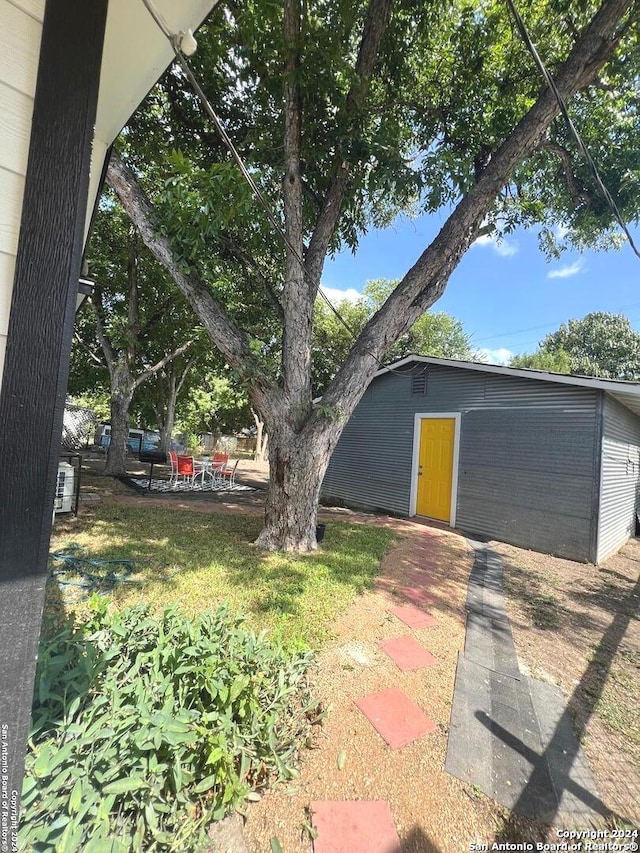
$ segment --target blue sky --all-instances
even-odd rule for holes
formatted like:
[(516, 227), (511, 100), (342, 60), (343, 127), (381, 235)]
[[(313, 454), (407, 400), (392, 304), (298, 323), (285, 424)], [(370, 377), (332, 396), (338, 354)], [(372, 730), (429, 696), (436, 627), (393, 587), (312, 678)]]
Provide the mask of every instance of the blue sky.
[[(626, 314), (640, 332), (640, 261), (626, 243), (619, 250), (578, 252), (566, 251), (558, 261), (548, 262), (538, 248), (536, 232), (520, 229), (499, 244), (487, 238), (473, 245), (451, 277), (446, 292), (432, 309), (445, 311), (461, 320), (475, 347), (486, 351), (485, 360), (505, 364), (511, 354), (534, 351), (539, 341), (569, 319), (578, 319), (595, 310)], [(324, 290), (334, 303), (343, 295), (354, 299), (370, 278), (401, 278), (435, 236), (444, 219), (435, 214), (412, 220), (402, 216), (391, 228), (371, 232), (363, 238), (356, 256), (347, 250), (326, 263), (322, 281)], [(634, 240), (638, 240), (638, 229), (634, 229)]]

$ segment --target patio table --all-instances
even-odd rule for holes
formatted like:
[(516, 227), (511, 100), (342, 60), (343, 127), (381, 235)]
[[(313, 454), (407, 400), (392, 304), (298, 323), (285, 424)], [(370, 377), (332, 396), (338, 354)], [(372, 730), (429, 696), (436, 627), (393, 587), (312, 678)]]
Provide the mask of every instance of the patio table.
[(224, 468), (225, 464), (224, 462), (216, 461), (206, 457), (199, 459), (194, 459), (194, 470), (196, 470), (196, 476), (201, 476), (203, 485), (205, 474), (209, 474), (215, 482), (216, 476), (216, 472), (220, 471)]

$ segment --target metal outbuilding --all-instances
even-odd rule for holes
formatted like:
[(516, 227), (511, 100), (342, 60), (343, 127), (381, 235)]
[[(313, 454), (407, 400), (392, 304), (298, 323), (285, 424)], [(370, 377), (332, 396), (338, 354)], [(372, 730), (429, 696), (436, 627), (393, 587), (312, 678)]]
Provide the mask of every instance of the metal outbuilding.
[(412, 355), (378, 372), (352, 415), (333, 454), (322, 488), (323, 501), (407, 516), (431, 517), (470, 533), (577, 560), (599, 563), (635, 534), (640, 501), (640, 383), (599, 379)]

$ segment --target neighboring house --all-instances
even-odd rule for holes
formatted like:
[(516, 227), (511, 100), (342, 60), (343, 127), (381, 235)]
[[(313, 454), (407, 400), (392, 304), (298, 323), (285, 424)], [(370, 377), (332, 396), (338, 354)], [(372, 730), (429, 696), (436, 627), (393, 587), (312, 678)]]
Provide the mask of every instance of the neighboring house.
[[(130, 427), (128, 432), (127, 445), (130, 451), (134, 453), (157, 450), (161, 440), (160, 432), (152, 430)], [(94, 444), (104, 449), (109, 448), (111, 441), (111, 425), (108, 423), (99, 423), (94, 434)]]
[[(150, 16), (142, 0), (0, 0), (0, 372), (0, 457), (4, 461), (0, 489), (0, 643), (3, 653), (0, 687), (0, 723), (8, 750), (3, 781), (10, 793), (20, 789), (42, 608), (74, 316), (87, 231), (103, 176), (110, 144), (174, 56), (171, 46)], [(214, 0), (152, 0), (172, 34), (198, 26), (212, 7)]]
[(416, 356), (379, 371), (354, 412), (335, 449), (323, 483), (322, 500), (406, 516), (418, 515), (438, 519), (467, 532), (574, 559), (599, 563), (635, 534), (640, 490), (640, 383), (621, 382)]

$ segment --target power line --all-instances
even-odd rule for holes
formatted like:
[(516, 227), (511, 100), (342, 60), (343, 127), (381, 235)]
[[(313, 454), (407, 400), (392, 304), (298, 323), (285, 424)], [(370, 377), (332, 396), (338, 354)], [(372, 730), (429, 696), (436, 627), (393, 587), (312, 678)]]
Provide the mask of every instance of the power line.
[(515, 20), (516, 25), (525, 44), (532, 56), (543, 78), (554, 95), (566, 124), (589, 168), (604, 198), (613, 214), (626, 236), (630, 246), (640, 260), (640, 252), (636, 246), (629, 229), (624, 221), (615, 201), (602, 180), (596, 165), (570, 116), (566, 105), (557, 87), (553, 78), (541, 59), (522, 19), (512, 0), (505, 0)]
[[(559, 324), (556, 320), (539, 326), (513, 330), (506, 332), (501, 332), (494, 335), (474, 339), (475, 343), (482, 341), (493, 340), (499, 338), (545, 329)], [(627, 309), (640, 307), (640, 303), (634, 303), (616, 308), (606, 313), (619, 312), (626, 311)], [(629, 322), (638, 322), (628, 316)], [(570, 321), (569, 320), (560, 321), (560, 325)]]

